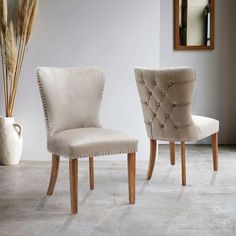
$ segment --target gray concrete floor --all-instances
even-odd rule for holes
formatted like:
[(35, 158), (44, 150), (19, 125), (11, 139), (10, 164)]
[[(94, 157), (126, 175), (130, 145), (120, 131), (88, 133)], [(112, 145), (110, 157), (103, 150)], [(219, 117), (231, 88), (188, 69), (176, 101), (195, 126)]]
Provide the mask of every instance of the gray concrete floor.
[(136, 205), (132, 206), (128, 205), (127, 178), (127, 173), (125, 157), (117, 161), (95, 161), (95, 190), (90, 192), (88, 181), (88, 161), (79, 161), (79, 214), (74, 216), (70, 215), (70, 204), (68, 178), (68, 161), (61, 162), (60, 171), (54, 195), (50, 197), (45, 196), (50, 172), (50, 162), (23, 162), (14, 167), (6, 167), (0, 166), (0, 235), (69, 235), (92, 236), (115, 236), (120, 235), (131, 236), (177, 235), (181, 236), (202, 235), (227, 236), (236, 235), (236, 146), (226, 146), (220, 147), (220, 169), (218, 173), (214, 173), (212, 169), (212, 159), (210, 146), (187, 146), (187, 187), (181, 187), (181, 176), (179, 147), (177, 148), (176, 161), (176, 166), (169, 166), (169, 154), (167, 146), (161, 146), (157, 163), (152, 180), (148, 182), (144, 179), (148, 163), (144, 161), (137, 161), (137, 174)]

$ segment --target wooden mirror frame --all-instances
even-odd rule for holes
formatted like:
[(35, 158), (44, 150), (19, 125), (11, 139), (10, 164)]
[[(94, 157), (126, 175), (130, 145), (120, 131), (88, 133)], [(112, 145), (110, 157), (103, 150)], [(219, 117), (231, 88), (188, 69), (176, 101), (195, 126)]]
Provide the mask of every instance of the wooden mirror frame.
[(215, 0), (211, 0), (211, 7), (210, 26), (211, 30), (210, 34), (211, 38), (210, 44), (209, 46), (203, 45), (195, 45), (197, 46), (192, 45), (188, 46), (189, 45), (180, 45), (179, 40), (180, 42), (179, 35), (179, 1), (181, 0), (174, 0), (174, 49), (177, 50), (214, 50), (215, 48)]

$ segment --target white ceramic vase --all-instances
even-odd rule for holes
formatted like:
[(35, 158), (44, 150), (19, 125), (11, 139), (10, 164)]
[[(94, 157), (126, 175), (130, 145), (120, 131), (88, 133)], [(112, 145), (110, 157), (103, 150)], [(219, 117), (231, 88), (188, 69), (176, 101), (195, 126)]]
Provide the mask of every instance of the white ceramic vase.
[(22, 153), (23, 144), (22, 131), (22, 126), (18, 124), (15, 123), (14, 118), (15, 117), (0, 117), (0, 165), (15, 165), (19, 163)]

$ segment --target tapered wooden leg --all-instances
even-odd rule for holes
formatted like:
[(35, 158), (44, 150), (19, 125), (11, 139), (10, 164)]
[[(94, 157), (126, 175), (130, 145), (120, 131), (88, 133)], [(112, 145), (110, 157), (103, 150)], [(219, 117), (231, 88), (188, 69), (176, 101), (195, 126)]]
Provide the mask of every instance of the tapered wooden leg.
[(214, 171), (218, 171), (218, 133), (216, 133), (211, 136), (212, 142), (212, 147), (213, 161), (213, 165)]
[(147, 173), (146, 178), (148, 180), (150, 180), (151, 179), (155, 164), (156, 160), (157, 143), (157, 141), (152, 139), (151, 139), (150, 140), (150, 151), (149, 164)]
[(94, 160), (92, 155), (90, 158), (89, 156), (89, 170), (90, 184), (90, 190), (94, 190)]
[(182, 186), (186, 186), (186, 167), (185, 152), (185, 144), (183, 141), (181, 144), (181, 157), (182, 173)]
[(170, 159), (171, 165), (175, 165), (175, 142), (171, 142), (169, 143), (170, 153)]
[(51, 169), (51, 173), (50, 180), (47, 192), (47, 195), (52, 195), (54, 190), (58, 174), (59, 165), (60, 157), (58, 155), (54, 154), (52, 154), (52, 160)]
[(135, 204), (135, 184), (136, 168), (136, 154), (134, 153), (128, 153), (128, 180), (129, 196), (129, 203), (131, 204)]
[(70, 184), (70, 189), (71, 207), (71, 212), (72, 214), (76, 214), (78, 211), (78, 160), (76, 159), (70, 159), (69, 162), (69, 166)]

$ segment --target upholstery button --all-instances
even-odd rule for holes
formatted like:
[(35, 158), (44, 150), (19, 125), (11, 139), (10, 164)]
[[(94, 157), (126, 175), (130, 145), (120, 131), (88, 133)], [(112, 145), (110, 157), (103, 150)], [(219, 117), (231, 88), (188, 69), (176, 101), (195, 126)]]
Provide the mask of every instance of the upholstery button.
[(156, 80), (155, 82), (154, 80), (153, 85), (156, 86), (157, 84)]
[(172, 104), (173, 109), (175, 106), (176, 108), (176, 104)]
[(166, 96), (166, 92), (162, 92), (162, 95), (165, 96)]
[(152, 94), (149, 90), (148, 95), (150, 95), (151, 97)]
[(178, 129), (178, 126), (176, 125), (173, 127), (176, 129)]
[(166, 118), (170, 118), (170, 114), (166, 114)]
[(164, 128), (164, 124), (161, 124), (161, 128)]
[(160, 103), (158, 101), (156, 104), (157, 107), (160, 107)]
[(172, 80), (171, 82), (170, 80), (168, 83), (169, 86), (172, 86), (173, 84)]

